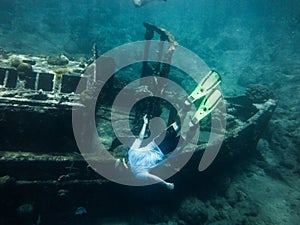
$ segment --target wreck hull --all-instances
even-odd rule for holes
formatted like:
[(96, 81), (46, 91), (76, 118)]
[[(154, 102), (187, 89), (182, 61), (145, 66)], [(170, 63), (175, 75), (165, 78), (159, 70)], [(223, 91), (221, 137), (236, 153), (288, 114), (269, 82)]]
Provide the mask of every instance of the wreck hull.
[[(36, 149), (37, 151), (31, 149), (31, 151), (19, 151), (17, 141), (10, 152), (3, 148), (0, 152), (0, 166), (1, 176), (7, 175), (14, 178), (16, 185), (20, 184), (25, 185), (27, 184), (64, 186), (67, 183), (81, 184), (81, 182), (87, 186), (92, 185), (100, 181), (106, 182), (104, 178), (94, 172), (85, 161), (76, 148), (76, 142), (72, 134), (71, 119), (69, 113), (65, 112), (64, 117), (58, 119), (57, 115), (52, 117), (47, 117), (47, 124), (50, 124), (55, 132), (59, 131), (61, 135), (64, 134), (64, 136), (59, 138), (57, 134), (48, 139), (49, 133), (45, 134), (39, 132), (40, 141), (39, 145), (45, 144)], [(242, 155), (250, 154), (256, 147), (258, 141), (265, 129), (275, 109), (276, 105), (273, 100), (270, 100), (260, 105), (260, 109), (243, 123), (233, 129), (227, 128), (226, 135), (216, 160), (213, 164), (221, 164), (230, 162)], [(208, 147), (206, 144), (199, 144), (191, 159), (182, 170), (188, 171), (197, 169), (204, 150)], [(31, 133), (28, 129), (27, 134), (32, 140), (36, 141), (36, 130), (33, 129)], [(105, 164), (110, 165), (111, 161), (96, 159)], [(41, 127), (41, 122), (34, 125), (32, 124), (28, 127)], [(62, 145), (56, 149), (57, 140), (61, 141)], [(68, 138), (70, 149), (64, 141)], [(65, 127), (63, 130), (61, 122), (64, 122)], [(43, 152), (40, 148), (45, 148), (48, 150)], [(37, 118), (35, 113), (30, 116)], [(62, 146), (65, 148), (58, 151)], [(54, 125), (54, 121), (59, 122)], [(26, 167), (26, 171), (21, 170)], [(52, 142), (51, 146), (47, 145)], [(22, 119), (23, 123), (26, 120)]]
[[(89, 215), (106, 215), (107, 212), (125, 210), (120, 202), (126, 202), (130, 200), (132, 204), (150, 196), (151, 201), (164, 201), (164, 199), (155, 197), (157, 192), (165, 192), (165, 198), (170, 198), (172, 194), (160, 186), (138, 187), (133, 187), (121, 185), (108, 180), (101, 176), (91, 169), (87, 163), (75, 148), (76, 142), (72, 139), (70, 111), (64, 111), (63, 117), (51, 116), (46, 118), (52, 119), (52, 127), (54, 121), (67, 123), (65, 130), (59, 128), (62, 133), (69, 132), (69, 138), (72, 148), (66, 150), (66, 145), (59, 151), (51, 150), (49, 146), (44, 146), (48, 151), (41, 151), (40, 147), (36, 148), (37, 151), (17, 151), (14, 145), (10, 151), (1, 148), (0, 155), (0, 196), (3, 202), (0, 209), (7, 212), (7, 218), (4, 218), (4, 223), (17, 223), (22, 224), (19, 217), (14, 210), (26, 201), (26, 196), (30, 195), (30, 201), (36, 200), (35, 205), (36, 210), (28, 220), (37, 221), (39, 214), (53, 215), (43, 219), (50, 224), (56, 222), (52, 217), (68, 217), (64, 209), (70, 209), (84, 202), (86, 207), (94, 208), (98, 211), (89, 211)], [(242, 158), (247, 158), (255, 150), (257, 142), (263, 133), (276, 107), (274, 100), (269, 100), (255, 107), (252, 103), (247, 104), (244, 97), (226, 99), (230, 104), (236, 105), (239, 100), (246, 104), (235, 113), (244, 112), (238, 126), (231, 126), (229, 121), (226, 135), (218, 155), (213, 163), (206, 171), (199, 173), (197, 168), (207, 144), (199, 144), (192, 157), (180, 172), (169, 179), (176, 183), (177, 193), (187, 191), (182, 185), (187, 182), (192, 183), (200, 181), (210, 182), (212, 175), (226, 170), (228, 164), (236, 163)], [(113, 168), (114, 162), (110, 161), (97, 159), (97, 161)], [(35, 119), (38, 112), (20, 112), (30, 115)], [(32, 135), (36, 138), (36, 131), (26, 133)], [(70, 216), (70, 222), (74, 222), (76, 218)], [(44, 139), (43, 134), (39, 133), (40, 138)], [(50, 211), (49, 206), (56, 206)], [(36, 123), (37, 128), (43, 124)], [(147, 189), (148, 196), (143, 195)], [(232, 116), (230, 120), (236, 120)], [(47, 202), (45, 205), (41, 199)], [(39, 143), (47, 143), (47, 141)]]
[(72, 107), (50, 108), (52, 107), (42, 109), (39, 105), (38, 109), (33, 106), (24, 107), (14, 106), (2, 106), (0, 111), (1, 125), (2, 131), (0, 137), (0, 150), (11, 151), (22, 151), (45, 152), (56, 152), (75, 151), (76, 149), (72, 126)]

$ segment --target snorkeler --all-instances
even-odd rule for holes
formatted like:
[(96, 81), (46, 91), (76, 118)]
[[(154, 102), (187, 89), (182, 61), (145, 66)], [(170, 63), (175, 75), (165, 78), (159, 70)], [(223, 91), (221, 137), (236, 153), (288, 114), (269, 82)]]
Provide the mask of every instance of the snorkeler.
[[(155, 0), (133, 0), (133, 2), (136, 7), (140, 7), (150, 2), (157, 1)], [(162, 1), (168, 1), (166, 0), (159, 0)]]
[[(147, 114), (143, 118), (144, 122), (138, 137), (131, 146), (128, 155), (128, 159), (129, 167), (134, 176), (138, 179), (151, 181), (162, 184), (170, 190), (174, 190), (174, 184), (165, 181), (158, 176), (151, 173), (151, 169), (167, 158), (168, 154), (176, 149), (176, 145), (181, 137), (185, 141), (187, 141), (188, 134), (184, 137), (179, 135), (180, 125), (177, 121), (172, 124), (163, 132), (164, 138), (160, 144), (158, 144), (157, 140), (162, 137), (159, 135), (152, 140), (149, 144), (144, 147), (141, 147), (145, 134), (148, 122)], [(179, 113), (181, 116), (185, 116), (187, 112), (195, 101), (204, 97), (197, 111), (190, 121), (189, 126), (191, 132), (195, 126), (215, 108), (222, 98), (220, 91), (214, 89), (220, 83), (221, 79), (218, 73), (214, 71), (210, 71), (202, 80), (196, 88), (184, 103)], [(179, 147), (184, 147), (184, 145)]]

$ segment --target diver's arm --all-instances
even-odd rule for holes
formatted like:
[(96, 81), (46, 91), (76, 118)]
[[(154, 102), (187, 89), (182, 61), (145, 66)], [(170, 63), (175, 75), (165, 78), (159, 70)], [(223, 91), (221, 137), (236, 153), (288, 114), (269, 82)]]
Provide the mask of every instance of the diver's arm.
[(143, 118), (144, 122), (141, 130), (139, 134), (139, 137), (136, 139), (135, 140), (131, 147), (132, 149), (136, 149), (137, 150), (140, 146), (143, 140), (145, 135), (146, 129), (148, 122), (147, 113)]
[(144, 138), (146, 129), (148, 122), (147, 114), (145, 115), (144, 115), (143, 119), (144, 121), (143, 126), (141, 130), (139, 135), (139, 139), (142, 141)]

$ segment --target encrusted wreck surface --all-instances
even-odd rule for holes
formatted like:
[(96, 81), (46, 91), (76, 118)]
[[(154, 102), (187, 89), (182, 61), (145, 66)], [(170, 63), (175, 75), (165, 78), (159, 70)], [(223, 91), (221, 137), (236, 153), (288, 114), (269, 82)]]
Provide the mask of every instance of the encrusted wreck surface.
[(64, 56), (48, 57), (40, 57), (7, 53), (0, 61), (0, 120), (2, 131), (0, 142), (0, 150), (37, 151), (63, 151), (68, 145), (69, 139), (72, 139), (71, 115), (72, 107), (84, 107), (78, 100), (79, 96), (74, 94), (80, 79), (88, 79), (82, 75), (87, 62), (83, 61), (73, 61), (68, 59)]
[[(22, 125), (27, 138), (31, 136), (32, 141), (38, 137), (36, 141), (40, 142), (40, 148), (35, 150), (18, 151), (18, 142), (10, 149), (2, 148), (0, 152), (0, 158), (1, 176), (8, 176), (12, 178), (15, 186), (34, 185), (43, 187), (46, 185), (58, 187), (62, 187), (70, 185), (76, 185), (92, 186), (95, 184), (106, 183), (107, 181), (88, 167), (88, 165), (82, 157), (76, 147), (76, 142), (72, 138), (71, 121), (59, 118), (51, 122), (59, 122), (54, 126), (62, 127), (62, 123), (69, 130), (59, 130), (60, 134), (64, 133), (64, 140), (69, 143), (63, 145), (64, 149), (57, 148), (56, 139), (57, 135), (55, 130), (37, 134), (36, 131), (31, 129), (34, 126), (40, 125), (39, 121), (36, 125), (34, 122), (28, 123), (24, 123), (28, 118), (19, 117), (17, 121), (10, 121)], [(258, 141), (271, 117), (276, 105), (274, 100), (270, 99), (263, 103), (257, 104), (242, 105), (240, 101), (245, 102), (246, 96), (242, 97), (227, 99), (229, 112), (227, 116), (228, 125), (225, 138), (217, 159), (213, 164), (219, 164), (228, 163), (237, 158), (242, 154), (251, 154), (251, 151), (255, 150)], [(183, 171), (196, 171), (203, 152), (207, 148), (207, 143), (200, 141), (195, 153), (190, 161), (183, 169)], [(102, 126), (109, 126), (109, 111), (106, 111), (101, 120)], [(111, 144), (114, 138), (110, 133), (107, 133), (107, 142)], [(47, 115), (47, 112), (34, 112), (42, 117)], [(204, 136), (209, 133), (209, 130), (202, 132)], [(118, 154), (112, 149), (112, 154)], [(110, 163), (104, 160), (100, 163)], [(25, 173), (22, 168), (27, 168)], [(44, 141), (45, 147), (41, 146)], [(101, 159), (94, 159), (100, 162)], [(53, 144), (49, 143), (53, 140)]]
[[(91, 169), (78, 150), (76, 142), (74, 138), (72, 126), (72, 110), (86, 107), (80, 100), (80, 95), (75, 93), (79, 79), (86, 79), (86, 90), (89, 86), (89, 79), (94, 79), (80, 73), (76, 73), (71, 69), (63, 71), (60, 67), (65, 67), (66, 65), (49, 65), (42, 69), (47, 61), (46, 57), (19, 56), (19, 63), (37, 62), (26, 73), (6, 64), (11, 61), (9, 57), (5, 63), (1, 62), (0, 75), (0, 123), (1, 127), (0, 146), (0, 185), (1, 197), (4, 201), (11, 199), (13, 204), (3, 204), (0, 210), (14, 210), (25, 201), (17, 198), (31, 192), (31, 198), (42, 198), (54, 205), (61, 204), (62, 208), (73, 201), (63, 201), (74, 197), (79, 201), (78, 192), (85, 191), (85, 197), (90, 196), (90, 204), (96, 204), (97, 200), (106, 204), (107, 208), (115, 208), (110, 201), (112, 196), (107, 194), (109, 190), (118, 188), (117, 192), (119, 197), (126, 200), (127, 191), (116, 184), (104, 178)], [(226, 118), (227, 122), (226, 134), (220, 152), (210, 168), (220, 168), (245, 154), (251, 154), (271, 117), (276, 106), (275, 101), (267, 96), (263, 98), (253, 96), (257, 92), (249, 90), (248, 95), (231, 98), (226, 98), (227, 112)], [(104, 139), (104, 143), (114, 156), (124, 156), (124, 152), (118, 152), (116, 141), (111, 125), (111, 108), (109, 104), (98, 105), (96, 112), (97, 124), (101, 125), (99, 129), (99, 135)], [(198, 173), (198, 164), (207, 146), (206, 142), (210, 132), (208, 119), (204, 123), (201, 137), (193, 156), (183, 169), (171, 179), (175, 180), (189, 179), (187, 175)], [(111, 167), (112, 162), (104, 159), (94, 158), (91, 154), (91, 159)], [(67, 65), (74, 68), (81, 67), (81, 62), (69, 61)], [(41, 212), (46, 207), (39, 203), (38, 207)], [(91, 196), (94, 192), (98, 193), (96, 198)], [(38, 220), (38, 215), (34, 214), (34, 218)], [(116, 79), (115, 84), (122, 83)], [(134, 121), (134, 117), (129, 117), (130, 120)], [(115, 87), (117, 92), (119, 87)]]
[[(0, 121), (1, 127), (0, 146), (1, 176), (7, 176), (12, 177), (16, 185), (35, 184), (62, 185), (66, 182), (80, 184), (92, 184), (102, 178), (91, 170), (87, 170), (87, 164), (79, 153), (73, 133), (72, 122), (72, 110), (85, 107), (81, 94), (93, 88), (93, 84), (98, 79), (96, 74), (87, 75), (83, 72), (93, 60), (80, 59), (72, 60), (63, 55), (46, 57), (42, 56), (20, 55), (12, 53), (4, 53), (0, 61)], [(254, 149), (276, 106), (272, 94), (262, 87), (252, 87), (247, 91), (247, 95), (226, 99), (227, 111), (226, 119), (227, 121), (226, 136), (217, 159), (218, 163), (230, 161), (241, 153), (246, 155)], [(110, 125), (111, 107), (104, 102), (103, 106), (98, 104), (96, 111), (96, 123), (101, 124), (98, 131), (106, 146), (114, 156), (124, 156), (122, 152), (117, 152), (116, 138)], [(204, 121), (204, 128), (201, 132), (203, 139), (199, 141), (196, 154), (183, 170), (187, 171), (195, 169), (206, 146), (207, 139), (211, 131), (209, 127), (205, 129), (205, 123), (210, 123)], [(151, 33), (150, 40), (153, 36), (153, 32), (163, 35), (167, 32), (163, 29), (153, 30), (156, 26), (146, 24), (146, 34)], [(123, 82), (114, 77), (115, 81), (110, 86), (110, 93), (119, 91), (117, 85)], [(173, 36), (169, 42), (173, 47), (171, 52), (167, 52), (168, 59), (171, 60), (172, 54), (176, 47)], [(113, 68), (114, 62), (110, 59), (106, 59), (105, 63), (109, 63), (109, 69)], [(77, 85), (80, 80), (84, 84), (79, 91)], [(97, 49), (94, 45), (94, 58), (97, 59)], [(22, 171), (21, 167), (26, 167), (29, 172)], [(175, 90), (171, 95), (178, 97)], [(167, 76), (170, 68), (165, 71)], [(132, 124), (134, 118), (130, 118)], [(46, 173), (41, 173), (44, 169)]]

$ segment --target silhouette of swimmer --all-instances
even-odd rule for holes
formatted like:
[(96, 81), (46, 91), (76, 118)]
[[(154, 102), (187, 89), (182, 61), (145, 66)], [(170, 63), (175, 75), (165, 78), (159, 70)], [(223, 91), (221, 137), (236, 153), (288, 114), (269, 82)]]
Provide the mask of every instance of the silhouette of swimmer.
[(150, 2), (157, 1), (168, 1), (166, 0), (133, 0), (133, 2), (136, 7), (140, 7)]

